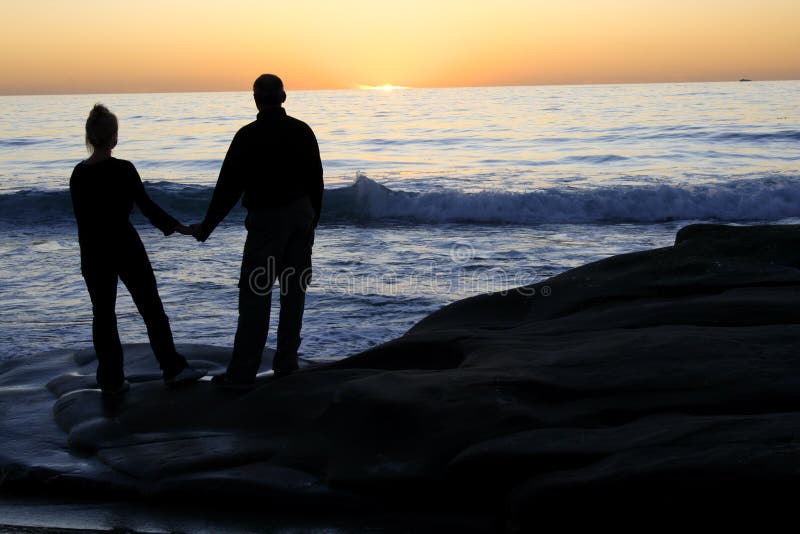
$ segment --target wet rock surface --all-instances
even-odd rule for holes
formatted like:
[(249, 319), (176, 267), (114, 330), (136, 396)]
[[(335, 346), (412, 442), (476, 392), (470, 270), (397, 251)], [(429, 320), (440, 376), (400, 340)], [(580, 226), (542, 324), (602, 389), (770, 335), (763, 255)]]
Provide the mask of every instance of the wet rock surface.
[[(679, 231), (675, 246), (613, 257), (572, 270), (518, 292), (483, 295), (457, 302), (427, 317), (399, 339), (332, 364), (308, 368), (280, 380), (265, 377), (249, 392), (222, 391), (205, 381), (183, 388), (165, 389), (147, 345), (126, 346), (126, 371), (133, 388), (117, 401), (108, 401), (94, 388), (92, 352), (55, 351), (0, 363), (0, 460), (7, 492), (22, 487), (43, 491), (216, 498), (270, 498), (270, 502), (349, 508), (390, 501), (451, 510), (480, 510), (500, 528), (523, 532), (546, 516), (564, 518), (565, 510), (601, 510), (611, 513), (624, 505), (659, 511), (720, 506), (781, 506), (800, 477), (800, 226), (743, 227), (695, 225)], [(179, 347), (194, 366), (221, 373), (230, 353), (226, 349), (186, 345)]]

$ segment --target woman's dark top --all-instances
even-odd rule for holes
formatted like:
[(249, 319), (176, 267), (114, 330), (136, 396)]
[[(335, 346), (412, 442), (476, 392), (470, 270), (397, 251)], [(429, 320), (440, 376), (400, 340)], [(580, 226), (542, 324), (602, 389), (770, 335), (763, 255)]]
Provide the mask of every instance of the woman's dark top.
[(141, 241), (129, 218), (135, 204), (154, 226), (158, 228), (166, 235), (173, 233), (178, 222), (150, 199), (132, 162), (113, 158), (90, 164), (83, 162), (76, 165), (70, 179), (70, 189), (74, 213), (77, 222), (82, 264), (84, 270), (88, 267), (111, 263), (131, 253), (144, 252)]

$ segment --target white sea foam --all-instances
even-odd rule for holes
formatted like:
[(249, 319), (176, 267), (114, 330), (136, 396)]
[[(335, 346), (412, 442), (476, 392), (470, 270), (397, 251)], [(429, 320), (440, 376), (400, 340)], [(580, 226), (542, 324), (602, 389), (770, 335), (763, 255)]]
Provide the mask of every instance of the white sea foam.
[(775, 220), (800, 216), (800, 176), (784, 176), (701, 184), (599, 187), (587, 189), (552, 188), (525, 193), (492, 192), (468, 193), (453, 191), (418, 193), (391, 190), (361, 175), (352, 187), (328, 191), (328, 218), (375, 220), (397, 218), (423, 223), (461, 222), (489, 224), (554, 224), (635, 222), (642, 223), (701, 219), (731, 221)]
[[(364, 175), (359, 175), (353, 185), (326, 190), (322, 221), (342, 224), (400, 220), (423, 224), (461, 223), (534, 225), (549, 224), (621, 223), (625, 222), (652, 223), (676, 220), (771, 221), (800, 216), (800, 176), (774, 176), (680, 185), (664, 184), (583, 188), (549, 188), (523, 193), (492, 191), (471, 193), (452, 190), (417, 192), (390, 189)], [(0, 196), (0, 221), (10, 224), (33, 225), (71, 219), (72, 213), (68, 191), (23, 191)], [(191, 220), (203, 216), (212, 192), (211, 187), (178, 185), (166, 182), (157, 182), (148, 186), (155, 201), (177, 216)]]

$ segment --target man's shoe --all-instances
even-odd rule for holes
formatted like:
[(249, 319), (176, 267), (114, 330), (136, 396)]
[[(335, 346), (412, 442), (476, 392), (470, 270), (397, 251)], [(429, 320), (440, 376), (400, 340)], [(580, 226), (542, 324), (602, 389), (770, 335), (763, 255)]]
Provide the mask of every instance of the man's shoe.
[(118, 387), (114, 388), (102, 388), (101, 386), (101, 391), (103, 396), (111, 397), (115, 396), (120, 395), (126, 392), (130, 389), (130, 385), (128, 381), (124, 380)]
[(234, 381), (226, 374), (222, 374), (213, 377), (211, 381), (214, 385), (223, 389), (242, 390), (247, 390), (252, 389), (255, 385), (254, 381), (246, 382)]
[(177, 386), (184, 385), (195, 382), (206, 375), (206, 371), (197, 370), (189, 366), (188, 366), (176, 375), (170, 378), (164, 380), (167, 386)]
[(275, 379), (283, 378), (292, 374), (298, 369), (296, 368), (292, 369), (289, 369), (273, 370), (273, 375)]
[(287, 376), (298, 370), (298, 356), (296, 351), (282, 351), (278, 350), (273, 358), (272, 366), (273, 368), (274, 378), (282, 378)]

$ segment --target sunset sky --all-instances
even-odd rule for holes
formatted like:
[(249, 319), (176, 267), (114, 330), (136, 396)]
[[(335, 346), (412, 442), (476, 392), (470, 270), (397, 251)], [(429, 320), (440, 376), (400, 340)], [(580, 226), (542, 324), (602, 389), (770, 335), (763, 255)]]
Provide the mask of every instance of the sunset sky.
[(3, 0), (0, 22), (0, 94), (229, 90), (247, 90), (257, 74), (270, 71), (282, 75), (289, 89), (330, 89), (389, 84), (417, 87), (727, 80), (731, 79), (800, 79), (800, 0), (375, 0), (148, 0), (126, 1)]

